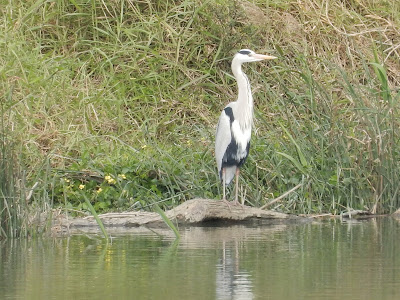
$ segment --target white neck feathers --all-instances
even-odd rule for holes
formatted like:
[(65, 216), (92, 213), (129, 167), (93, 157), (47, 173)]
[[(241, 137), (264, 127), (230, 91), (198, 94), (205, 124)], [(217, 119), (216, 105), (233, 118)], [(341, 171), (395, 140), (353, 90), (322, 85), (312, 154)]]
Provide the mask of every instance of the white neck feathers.
[(251, 91), (250, 83), (246, 75), (242, 70), (240, 62), (233, 60), (232, 65), (232, 71), (237, 81), (238, 91), (238, 98), (237, 100), (236, 111), (234, 111), (235, 117), (238, 121), (242, 130), (246, 129), (251, 128), (252, 124), (253, 116), (253, 99)]

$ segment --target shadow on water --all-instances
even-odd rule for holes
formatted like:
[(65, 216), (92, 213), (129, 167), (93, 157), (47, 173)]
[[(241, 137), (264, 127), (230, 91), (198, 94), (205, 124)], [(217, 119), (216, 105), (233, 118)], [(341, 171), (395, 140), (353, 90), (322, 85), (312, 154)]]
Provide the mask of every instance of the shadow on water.
[(396, 299), (400, 294), (400, 223), (389, 217), (362, 221), (341, 222), (337, 220), (309, 224), (248, 227), (239, 225), (220, 227), (191, 227), (180, 229), (181, 237), (178, 241), (170, 230), (158, 230), (154, 232), (143, 228), (133, 228), (127, 233), (114, 232), (112, 242), (107, 245), (98, 235), (79, 235), (63, 238), (36, 240), (22, 240), (2, 241), (0, 249), (1, 262), (0, 269), (0, 293), (4, 299), (106, 298), (117, 297), (136, 299), (319, 299)]

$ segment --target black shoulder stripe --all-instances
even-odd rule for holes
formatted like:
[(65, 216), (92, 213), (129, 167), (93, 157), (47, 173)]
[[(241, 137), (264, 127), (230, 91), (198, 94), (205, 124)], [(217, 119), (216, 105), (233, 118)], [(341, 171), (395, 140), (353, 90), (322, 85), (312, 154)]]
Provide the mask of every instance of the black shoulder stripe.
[(226, 107), (224, 110), (226, 115), (230, 118), (230, 122), (233, 123), (234, 119), (233, 111), (231, 107)]

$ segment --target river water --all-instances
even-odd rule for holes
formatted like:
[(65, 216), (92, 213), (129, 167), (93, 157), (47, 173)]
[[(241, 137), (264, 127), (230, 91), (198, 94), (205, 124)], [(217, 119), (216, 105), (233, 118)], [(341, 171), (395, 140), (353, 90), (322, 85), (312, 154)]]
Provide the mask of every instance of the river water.
[(70, 237), (27, 240), (2, 241), (0, 245), (0, 299), (301, 299), (400, 299), (400, 221), (390, 218), (377, 218), (367, 220), (342, 222), (338, 220), (295, 225), (275, 225), (258, 227), (234, 226), (217, 227), (211, 226), (180, 229), (181, 238), (176, 241), (171, 231), (136, 228), (127, 233), (113, 233), (112, 242), (108, 244), (98, 235), (75, 235)]

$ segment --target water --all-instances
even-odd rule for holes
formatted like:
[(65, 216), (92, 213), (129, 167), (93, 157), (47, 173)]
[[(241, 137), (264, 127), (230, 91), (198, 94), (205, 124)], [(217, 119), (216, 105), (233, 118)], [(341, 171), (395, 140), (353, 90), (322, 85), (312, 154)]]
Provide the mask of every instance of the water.
[(348, 222), (332, 221), (313, 224), (267, 226), (252, 228), (241, 226), (219, 227), (194, 227), (181, 230), (181, 240), (175, 241), (171, 231), (161, 230), (134, 229), (128, 234), (113, 234), (112, 244), (106, 245), (97, 235), (78, 235), (67, 238), (45, 239), (29, 241), (7, 241), (1, 243), (0, 252), (1, 259), (0, 272), (0, 299), (113, 299), (193, 299), (400, 299), (400, 222), (390, 218), (379, 218), (370, 220)]

